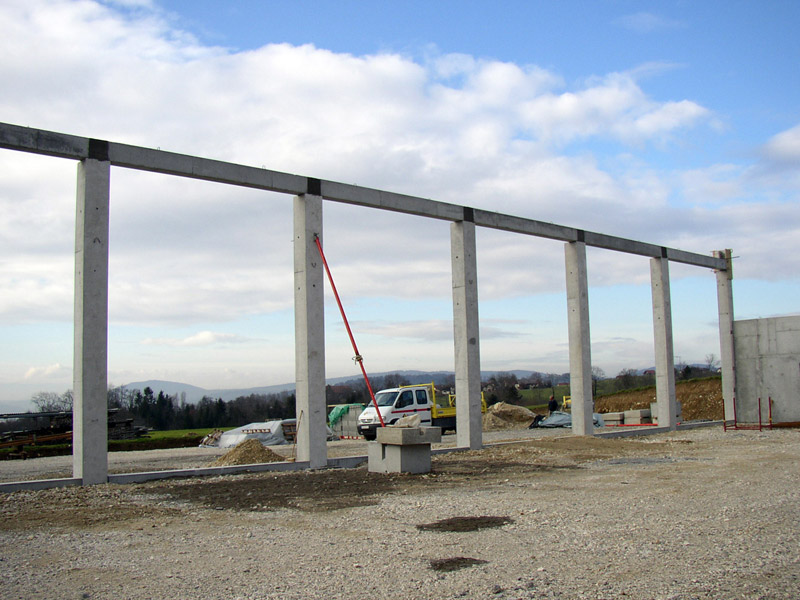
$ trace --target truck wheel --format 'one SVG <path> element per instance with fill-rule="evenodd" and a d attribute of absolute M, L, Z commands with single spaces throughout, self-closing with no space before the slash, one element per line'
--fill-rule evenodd
<path fill-rule="evenodd" d="M 372 432 L 373 433 L 366 433 L 362 436 L 368 441 L 374 441 L 376 438 L 376 433 Z"/>

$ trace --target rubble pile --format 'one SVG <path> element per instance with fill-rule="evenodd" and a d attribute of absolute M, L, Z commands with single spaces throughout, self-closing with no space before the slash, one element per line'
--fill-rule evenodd
<path fill-rule="evenodd" d="M 229 466 L 264 463 L 285 461 L 286 459 L 279 454 L 265 447 L 257 439 L 248 439 L 238 445 L 230 451 L 208 465 L 213 467 L 222 466 Z"/>
<path fill-rule="evenodd" d="M 486 412 L 483 416 L 483 430 L 487 431 L 509 429 L 522 429 L 528 427 L 535 417 L 535 413 L 524 407 L 513 405 L 503 402 L 499 402 L 488 407 Z"/>

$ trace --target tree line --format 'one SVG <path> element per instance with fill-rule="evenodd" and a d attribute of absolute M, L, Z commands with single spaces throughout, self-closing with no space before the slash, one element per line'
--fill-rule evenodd
<path fill-rule="evenodd" d="M 115 419 L 133 418 L 135 424 L 158 430 L 230 427 L 236 427 L 253 422 L 295 418 L 296 398 L 292 391 L 273 394 L 252 394 L 227 401 L 220 398 L 203 397 L 195 404 L 147 387 L 142 390 L 111 386 L 108 390 L 108 408 L 117 409 Z M 501 371 L 482 384 L 487 404 L 502 402 L 517 404 L 524 401 L 520 389 L 554 389 L 557 384 L 569 381 L 569 373 L 557 374 L 534 373 L 530 377 L 518 378 L 515 374 Z M 602 369 L 595 366 L 592 370 L 594 396 L 655 384 L 655 374 L 650 372 L 641 373 L 632 369 L 624 369 L 614 378 L 607 378 Z M 370 400 L 369 391 L 363 379 L 354 379 L 338 385 L 326 385 L 326 402 L 328 406 L 354 403 L 367 404 Z M 71 412 L 73 404 L 72 389 L 62 393 L 40 392 L 30 399 L 38 412 Z M 681 363 L 676 365 L 676 380 L 715 374 L 718 361 L 714 354 L 706 356 L 706 364 L 691 366 Z M 370 383 L 374 391 L 406 385 L 430 382 L 430 375 L 426 375 L 427 381 L 412 380 L 400 374 L 396 373 L 374 378 Z M 452 390 L 456 387 L 453 374 L 440 374 L 433 377 L 437 388 Z M 0 424 L 0 430 L 7 428 L 5 424 Z"/>
<path fill-rule="evenodd" d="M 108 409 L 116 409 L 113 418 L 117 420 L 133 418 L 135 424 L 158 430 L 235 427 L 249 423 L 295 418 L 295 394 L 286 392 L 275 394 L 253 394 L 226 401 L 220 398 L 203 397 L 196 403 L 189 403 L 172 395 L 146 387 L 142 390 L 119 387 L 108 388 Z M 73 407 L 73 394 L 71 389 L 61 394 L 50 392 L 39 392 L 30 399 L 38 412 L 71 412 Z"/>

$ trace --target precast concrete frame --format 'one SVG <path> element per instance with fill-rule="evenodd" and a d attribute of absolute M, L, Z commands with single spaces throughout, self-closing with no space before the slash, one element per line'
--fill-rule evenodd
<path fill-rule="evenodd" d="M 593 409 L 586 246 L 650 257 L 660 431 L 676 429 L 676 416 L 669 273 L 670 261 L 714 270 L 717 274 L 720 341 L 726 416 L 731 415 L 735 386 L 733 358 L 733 313 L 730 250 L 705 255 L 515 216 L 358 186 L 131 145 L 0 123 L 0 148 L 74 160 L 78 163 L 75 272 L 73 478 L 64 484 L 95 484 L 108 481 L 106 406 L 107 370 L 110 167 L 114 166 L 294 195 L 295 342 L 298 433 L 297 463 L 316 469 L 329 465 L 325 440 L 325 363 L 323 270 L 316 253 L 315 236 L 322 237 L 323 200 L 450 221 L 454 327 L 454 355 L 457 407 L 457 448 L 482 448 L 478 292 L 476 258 L 476 226 L 564 242 L 565 248 L 573 434 L 593 435 Z"/>

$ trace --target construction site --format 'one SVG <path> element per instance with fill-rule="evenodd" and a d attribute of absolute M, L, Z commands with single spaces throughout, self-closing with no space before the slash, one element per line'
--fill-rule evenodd
<path fill-rule="evenodd" d="M 3 596 L 26 598 L 401 598 L 792 598 L 800 584 L 797 466 L 800 455 L 800 404 L 797 397 L 800 317 L 734 321 L 731 250 L 700 254 L 545 222 L 340 183 L 48 131 L 0 123 L 0 148 L 78 161 L 76 238 L 73 456 L 4 462 L 0 467 Z M 108 454 L 107 403 L 109 179 L 112 166 L 291 194 L 294 216 L 296 412 L 289 443 L 267 447 L 250 437 L 277 434 L 277 427 L 250 423 L 235 446 Z M 334 440 L 325 404 L 324 267 L 333 290 L 335 286 L 322 249 L 322 202 L 338 202 L 450 222 L 455 390 L 442 426 L 419 426 L 438 409 L 424 386 L 386 390 L 380 406 L 373 395 L 369 422 L 360 414 L 357 427 L 377 441 Z M 540 421 L 501 406 L 490 411 L 482 400 L 475 231 L 478 226 L 564 244 L 571 391 L 568 411 L 555 411 Z M 646 257 L 650 263 L 656 386 L 637 406 L 602 406 L 593 397 L 586 246 Z M 721 377 L 714 420 L 698 416 L 677 397 L 672 332 L 669 268 L 671 261 L 712 273 L 717 286 Z M 363 360 L 351 333 L 356 361 L 364 372 Z"/>

